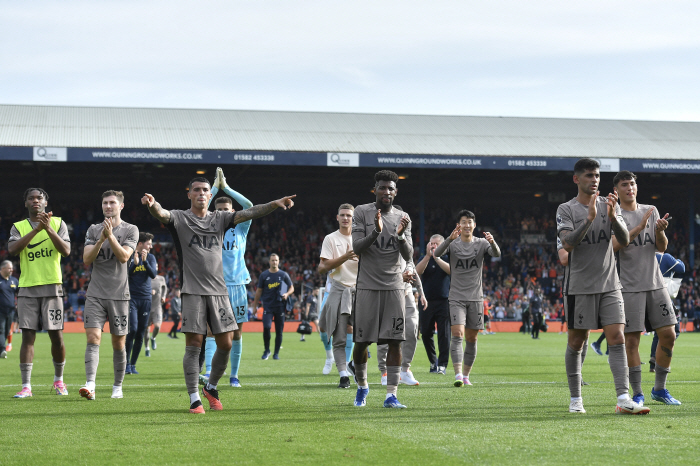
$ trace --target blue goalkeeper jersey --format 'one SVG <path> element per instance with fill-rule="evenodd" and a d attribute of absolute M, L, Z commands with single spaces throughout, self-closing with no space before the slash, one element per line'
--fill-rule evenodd
<path fill-rule="evenodd" d="M 225 234 L 222 249 L 223 266 L 225 282 L 227 286 L 248 284 L 251 280 L 250 275 L 246 267 L 245 258 L 247 235 L 251 226 L 252 220 L 237 224 L 234 228 L 230 228 Z"/>

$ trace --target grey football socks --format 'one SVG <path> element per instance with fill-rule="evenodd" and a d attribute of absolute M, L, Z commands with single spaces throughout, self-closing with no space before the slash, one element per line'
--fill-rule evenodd
<path fill-rule="evenodd" d="M 670 372 L 670 367 L 666 368 L 662 367 L 657 364 L 656 367 L 655 378 L 654 391 L 662 390 L 666 388 L 666 383 L 667 377 Z"/>
<path fill-rule="evenodd" d="M 608 345 L 609 353 L 609 363 L 615 385 L 616 392 L 618 397 L 629 393 L 629 369 L 628 369 L 626 352 L 624 343 L 617 345 Z"/>
<path fill-rule="evenodd" d="M 474 364 L 477 353 L 477 342 L 469 342 L 467 341 L 465 346 L 464 355 L 463 366 L 471 367 Z"/>
<path fill-rule="evenodd" d="M 589 344 L 589 339 L 588 336 L 584 342 L 584 344 L 581 355 L 581 364 L 582 366 L 585 360 Z"/>
<path fill-rule="evenodd" d="M 568 344 L 565 354 L 565 364 L 568 381 L 570 392 L 570 396 L 573 398 L 581 398 L 581 381 L 582 377 L 581 372 L 581 351 L 575 351 Z"/>
<path fill-rule="evenodd" d="M 199 365 L 199 357 L 201 348 L 194 346 L 185 346 L 185 353 L 183 359 L 183 364 L 186 386 L 189 394 L 198 393 Z"/>
<path fill-rule="evenodd" d="M 65 361 L 61 362 L 57 362 L 54 360 L 53 362 L 55 374 L 54 373 L 55 380 L 62 380 L 63 378 L 64 369 L 65 365 Z"/>
<path fill-rule="evenodd" d="M 86 381 L 91 383 L 95 383 L 97 369 L 99 362 L 99 345 L 87 344 L 85 355 L 85 363 Z"/>
<path fill-rule="evenodd" d="M 391 394 L 396 395 L 397 393 L 397 388 L 399 383 L 400 377 L 400 366 L 387 366 L 387 394 Z"/>
<path fill-rule="evenodd" d="M 126 349 L 122 348 L 121 350 L 114 350 L 113 353 L 114 382 L 114 386 L 121 386 L 124 379 L 126 366 L 127 362 L 127 358 Z"/>
<path fill-rule="evenodd" d="M 387 343 L 382 345 L 377 345 L 377 349 L 378 369 L 382 375 L 387 372 L 387 367 L 386 363 L 389 346 Z"/>
<path fill-rule="evenodd" d="M 642 374 L 641 365 L 633 367 L 629 367 L 629 381 L 633 396 L 634 395 L 641 394 L 643 393 L 642 388 Z"/>
<path fill-rule="evenodd" d="M 368 387 L 367 380 L 367 363 L 359 364 L 355 362 L 355 376 L 357 380 L 358 387 Z"/>
<path fill-rule="evenodd" d="M 24 387 L 30 387 L 31 383 L 31 375 L 33 363 L 20 363 L 19 366 L 20 366 L 22 385 Z"/>
<path fill-rule="evenodd" d="M 345 348 L 345 344 L 341 345 L 343 346 L 336 347 L 334 344 L 333 349 L 333 354 L 335 361 L 336 366 L 339 373 L 343 371 L 347 371 L 347 365 Z"/>
<path fill-rule="evenodd" d="M 462 365 L 464 354 L 462 346 L 462 343 L 464 339 L 463 337 L 458 337 L 452 336 L 450 344 L 450 352 L 454 368 L 456 374 L 462 374 Z"/>
<path fill-rule="evenodd" d="M 211 369 L 209 380 L 209 386 L 210 384 L 214 389 L 223 375 L 228 365 L 230 355 L 230 351 L 225 351 L 217 347 L 217 348 L 212 358 Z"/>

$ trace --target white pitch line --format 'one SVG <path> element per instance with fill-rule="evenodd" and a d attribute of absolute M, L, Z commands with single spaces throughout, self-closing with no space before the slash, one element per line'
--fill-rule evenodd
<path fill-rule="evenodd" d="M 557 381 L 544 382 L 538 381 L 526 382 L 511 381 L 513 382 L 471 382 L 475 385 L 567 385 L 567 382 L 555 382 Z M 253 386 L 283 386 L 287 387 L 294 386 L 298 387 L 309 386 L 334 386 L 336 382 L 323 383 L 313 382 L 300 384 L 280 383 L 245 383 L 244 387 Z M 124 385 L 124 388 L 141 388 L 164 387 L 185 387 L 184 383 L 180 384 L 132 384 Z M 451 386 L 451 383 L 431 382 L 421 382 L 420 385 Z M 678 381 L 674 380 L 671 384 L 700 384 L 700 381 Z M 31 388 L 52 388 L 52 385 L 38 384 L 33 384 Z M 0 385 L 0 388 L 10 388 L 19 386 L 21 384 L 15 384 L 11 385 Z M 608 382 L 587 382 L 590 384 L 613 384 L 613 380 Z M 82 387 L 82 384 L 66 384 L 67 387 Z M 96 387 L 112 387 L 112 384 L 97 384 Z M 380 385 L 380 383 L 369 383 L 369 385 Z M 219 385 L 229 385 L 220 383 Z"/>

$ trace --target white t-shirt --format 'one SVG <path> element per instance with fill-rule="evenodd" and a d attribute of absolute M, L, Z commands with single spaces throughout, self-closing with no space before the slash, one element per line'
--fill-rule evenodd
<path fill-rule="evenodd" d="M 338 229 L 336 231 L 326 236 L 323 242 L 320 257 L 327 260 L 338 258 L 345 254 L 348 250 L 352 250 L 352 235 L 343 235 Z M 358 259 L 353 259 L 347 261 L 336 268 L 330 271 L 328 275 L 334 280 L 339 282 L 346 286 L 355 286 L 357 281 L 358 263 Z"/>

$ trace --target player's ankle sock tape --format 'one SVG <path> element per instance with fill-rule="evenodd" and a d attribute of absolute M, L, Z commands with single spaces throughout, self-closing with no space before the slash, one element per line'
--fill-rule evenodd
<path fill-rule="evenodd" d="M 223 375 L 227 367 L 229 360 L 230 350 L 225 351 L 221 349 L 217 348 L 213 356 L 211 364 L 212 368 L 209 379 L 209 383 L 213 385 L 217 385 L 220 379 Z"/>
<path fill-rule="evenodd" d="M 386 372 L 387 374 L 387 393 L 391 393 L 396 394 L 397 387 L 399 383 L 400 379 L 400 366 L 387 366 Z"/>
<path fill-rule="evenodd" d="M 199 356 L 201 348 L 193 346 L 185 346 L 185 353 L 183 359 L 183 364 L 186 386 L 189 394 L 197 393 L 198 389 L 199 369 Z"/>
<path fill-rule="evenodd" d="M 618 396 L 622 395 L 629 392 L 629 372 L 627 364 L 627 357 L 624 343 L 617 345 L 608 345 L 609 355 L 609 363 L 615 385 L 616 392 Z"/>
<path fill-rule="evenodd" d="M 207 337 L 207 341 L 205 351 L 205 360 L 206 372 L 209 373 L 211 372 L 212 364 L 212 359 L 217 349 L 216 340 L 212 337 Z"/>
<path fill-rule="evenodd" d="M 359 364 L 355 362 L 355 377 L 356 375 L 358 385 L 362 387 L 367 386 L 367 363 Z"/>
<path fill-rule="evenodd" d="M 124 378 L 127 361 L 126 349 L 122 348 L 121 350 L 114 350 L 113 355 L 114 379 L 114 386 L 121 386 Z"/>
<path fill-rule="evenodd" d="M 97 369 L 99 362 L 99 345 L 88 344 L 86 348 L 85 357 L 85 363 L 86 381 L 90 382 L 94 382 L 96 379 L 96 375 Z"/>
<path fill-rule="evenodd" d="M 30 385 L 31 381 L 31 375 L 33 364 L 34 363 L 20 363 L 19 365 L 20 367 L 22 384 L 23 386 L 28 385 Z"/>
<path fill-rule="evenodd" d="M 458 337 L 452 336 L 450 344 L 450 352 L 452 359 L 453 365 L 458 364 L 462 365 L 464 355 L 463 350 L 462 343 L 464 339 L 463 337 Z"/>
<path fill-rule="evenodd" d="M 55 372 L 54 376 L 58 378 L 62 379 L 65 365 L 65 361 L 61 362 L 52 361 L 54 366 L 54 370 Z"/>
<path fill-rule="evenodd" d="M 586 357 L 589 344 L 589 340 L 588 337 L 587 337 L 584 343 L 584 344 L 581 355 L 581 364 L 583 365 L 584 362 Z"/>
<path fill-rule="evenodd" d="M 477 353 L 477 342 L 469 342 L 467 341 L 465 345 L 464 353 L 463 366 L 471 367 L 474 363 Z"/>
<path fill-rule="evenodd" d="M 656 366 L 654 390 L 656 391 L 666 389 L 666 383 L 667 377 L 670 372 L 670 367 L 666 368 L 662 367 L 657 364 Z"/>
<path fill-rule="evenodd" d="M 242 336 L 241 339 L 232 341 L 232 347 L 230 355 L 230 367 L 231 371 L 230 373 L 232 377 L 237 377 L 241 359 L 242 351 Z"/>
<path fill-rule="evenodd" d="M 632 394 L 636 395 L 642 393 L 642 374 L 641 365 L 633 367 L 629 367 L 629 381 L 632 392 Z"/>
<path fill-rule="evenodd" d="M 353 337 L 354 336 L 350 333 L 349 332 L 346 336 L 346 346 L 345 344 L 346 352 L 346 362 L 350 362 L 352 358 L 352 354 L 354 346 Z"/>
<path fill-rule="evenodd" d="M 581 351 L 574 351 L 568 344 L 565 354 L 565 364 L 567 375 L 570 392 L 570 396 L 573 398 L 581 398 Z"/>
<path fill-rule="evenodd" d="M 322 340 L 325 350 L 328 351 L 332 349 L 332 344 L 327 333 L 325 332 L 320 332 L 320 336 Z"/>

